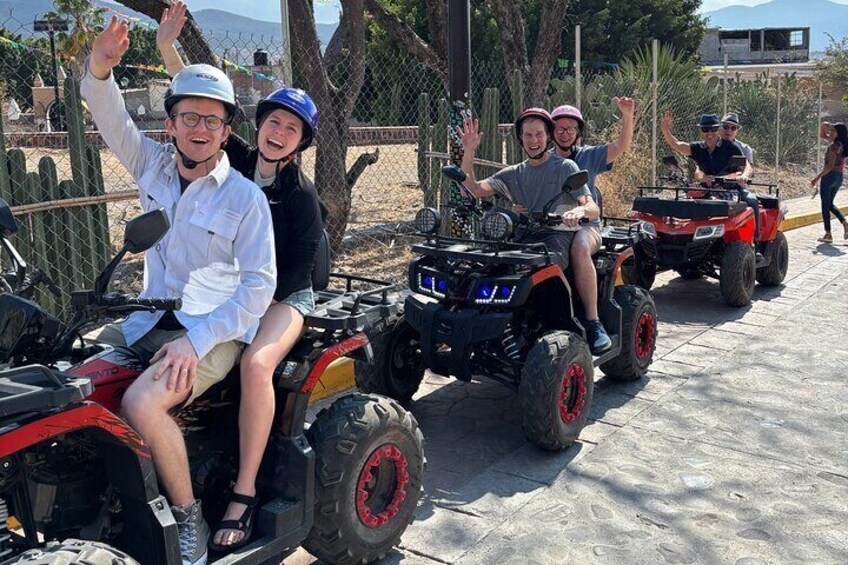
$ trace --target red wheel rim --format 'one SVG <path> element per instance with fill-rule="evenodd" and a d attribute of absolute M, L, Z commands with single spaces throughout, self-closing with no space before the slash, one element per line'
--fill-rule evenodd
<path fill-rule="evenodd" d="M 561 419 L 564 423 L 569 424 L 576 420 L 581 415 L 585 402 L 585 397 L 587 392 L 586 381 L 586 376 L 582 366 L 575 363 L 568 367 L 562 380 L 559 401 L 559 410 Z"/>
<path fill-rule="evenodd" d="M 635 338 L 635 349 L 637 358 L 644 359 L 650 355 L 654 344 L 656 324 L 656 320 L 651 312 L 645 311 L 640 316 L 636 326 Z"/>
<path fill-rule="evenodd" d="M 397 515 L 407 495 L 406 486 L 410 478 L 407 459 L 399 448 L 393 444 L 384 444 L 371 453 L 359 476 L 356 493 L 356 507 L 358 516 L 363 524 L 371 528 L 377 528 L 386 524 Z"/>

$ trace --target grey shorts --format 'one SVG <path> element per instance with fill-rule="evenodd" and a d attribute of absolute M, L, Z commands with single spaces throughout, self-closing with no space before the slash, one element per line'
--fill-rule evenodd
<path fill-rule="evenodd" d="M 555 262 L 564 270 L 568 268 L 572 243 L 577 232 L 575 231 L 542 231 L 526 233 L 520 237 L 520 243 L 544 243 L 549 251 L 554 257 Z"/>
<path fill-rule="evenodd" d="M 314 293 L 311 287 L 299 290 L 292 293 L 280 302 L 291 306 L 304 316 L 315 309 L 315 304 Z"/>

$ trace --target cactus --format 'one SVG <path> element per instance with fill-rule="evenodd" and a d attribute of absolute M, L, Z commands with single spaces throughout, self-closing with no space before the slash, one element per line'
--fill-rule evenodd
<path fill-rule="evenodd" d="M 448 143 L 449 105 L 447 99 L 441 98 L 438 103 L 437 121 L 434 127 L 434 131 L 432 141 L 433 152 L 444 153 L 448 153 Z M 440 160 L 434 158 L 431 162 L 431 190 L 439 194 L 439 198 L 438 202 L 443 204 L 449 202 L 449 189 L 450 183 L 441 173 L 440 168 Z"/>
<path fill-rule="evenodd" d="M 8 202 L 10 200 L 12 192 L 11 189 L 11 180 L 9 174 L 9 165 L 6 151 L 2 117 L 0 117 L 0 197 Z"/>
<path fill-rule="evenodd" d="M 9 196 L 8 204 L 13 207 L 27 203 L 28 199 L 28 182 L 26 167 L 26 157 L 24 153 L 21 149 L 16 148 L 7 151 L 11 190 Z M 23 257 L 28 261 L 31 259 L 29 248 L 28 221 L 24 218 L 18 220 L 18 230 L 14 237 L 14 244 Z"/>
<path fill-rule="evenodd" d="M 480 131 L 482 135 L 481 143 L 476 156 L 483 159 L 500 162 L 502 161 L 502 144 L 498 126 L 499 118 L 500 96 L 499 90 L 495 88 L 487 88 L 484 92 L 481 118 L 480 123 Z M 492 168 L 478 165 L 475 169 L 475 176 L 479 179 L 485 178 L 496 172 Z"/>
<path fill-rule="evenodd" d="M 246 121 L 241 124 L 239 134 L 246 142 L 252 146 L 256 144 L 256 129 L 253 123 Z"/>
<path fill-rule="evenodd" d="M 65 262 L 70 255 L 71 251 L 68 247 L 66 239 L 59 233 L 62 228 L 60 212 L 55 210 L 49 210 L 39 214 L 44 235 L 36 232 L 36 246 L 40 257 L 39 265 L 57 285 L 61 290 L 67 287 L 66 281 L 61 277 L 61 263 Z M 56 166 L 52 158 L 43 156 L 39 163 L 37 197 L 39 201 L 50 201 L 59 199 L 59 185 Z M 62 299 L 55 299 L 51 293 L 44 293 L 44 297 L 48 300 L 47 309 L 56 315 L 66 306 L 64 300 L 68 295 L 63 295 Z"/>
<path fill-rule="evenodd" d="M 92 232 L 95 236 L 93 246 L 95 253 L 93 266 L 96 273 L 104 268 L 110 253 L 110 237 L 106 204 L 92 205 L 92 213 L 94 228 Z M 88 196 L 101 196 L 105 194 L 105 190 L 100 155 L 98 148 L 94 146 L 86 146 L 86 158 L 88 169 L 89 187 Z"/>

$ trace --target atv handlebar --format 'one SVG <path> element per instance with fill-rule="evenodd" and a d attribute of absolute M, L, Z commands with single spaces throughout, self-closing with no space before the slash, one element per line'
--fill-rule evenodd
<path fill-rule="evenodd" d="M 118 307 L 138 307 L 139 309 L 162 310 L 170 311 L 182 309 L 182 302 L 180 298 L 134 298 L 124 294 L 118 293 L 110 293 L 101 297 L 100 304 L 109 308 Z"/>

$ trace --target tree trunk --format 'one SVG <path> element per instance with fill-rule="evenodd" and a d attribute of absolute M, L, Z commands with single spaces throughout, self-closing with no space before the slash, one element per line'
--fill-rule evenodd
<path fill-rule="evenodd" d="M 179 41 L 189 59 L 189 63 L 203 63 L 218 66 L 214 52 L 190 12 L 186 11 L 186 15 L 188 19 L 180 35 Z M 124 6 L 149 17 L 158 22 L 165 8 L 170 7 L 170 2 L 166 0 L 117 0 Z"/>

